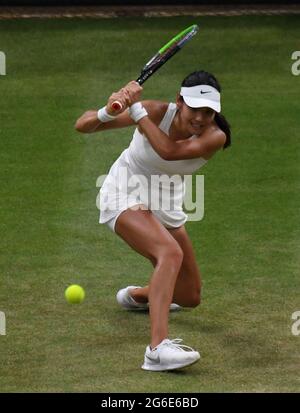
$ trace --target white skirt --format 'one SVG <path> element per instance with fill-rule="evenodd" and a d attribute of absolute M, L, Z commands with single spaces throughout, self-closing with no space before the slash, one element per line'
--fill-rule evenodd
<path fill-rule="evenodd" d="M 141 175 L 134 175 L 125 157 L 121 155 L 112 166 L 101 187 L 100 192 L 100 214 L 99 223 L 107 225 L 111 230 L 115 232 L 115 225 L 117 220 L 121 213 L 130 208 L 134 210 L 139 204 L 144 206 L 141 208 L 150 210 L 159 221 L 163 225 L 167 228 L 177 228 L 183 225 L 187 221 L 187 216 L 182 209 L 182 201 L 184 194 L 184 185 L 179 185 L 181 190 L 172 196 L 170 191 L 164 191 L 164 204 L 161 199 L 161 191 L 158 190 L 156 194 L 152 184 L 151 190 L 149 190 L 150 184 L 149 176 Z"/>

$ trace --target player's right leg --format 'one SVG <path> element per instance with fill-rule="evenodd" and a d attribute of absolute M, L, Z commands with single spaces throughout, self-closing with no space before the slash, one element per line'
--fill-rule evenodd
<path fill-rule="evenodd" d="M 169 310 L 177 277 L 180 269 L 183 257 L 182 251 L 178 244 L 165 228 L 150 211 L 141 209 L 135 210 L 129 209 L 120 214 L 115 225 L 115 232 L 133 249 L 156 264 L 149 285 L 149 305 L 151 324 L 151 347 L 155 347 L 164 339 L 168 337 L 168 320 Z"/>
<path fill-rule="evenodd" d="M 199 359 L 199 353 L 194 351 L 185 351 L 178 341 L 175 342 L 168 339 L 168 323 L 169 309 L 173 296 L 175 286 L 183 258 L 183 253 L 178 243 L 166 229 L 149 210 L 143 210 L 141 209 L 135 210 L 128 209 L 120 214 L 115 225 L 115 232 L 133 249 L 150 260 L 155 266 L 149 285 L 149 299 L 151 327 L 151 345 L 147 348 L 143 368 L 147 370 L 153 370 L 158 371 L 184 367 L 193 363 Z"/>

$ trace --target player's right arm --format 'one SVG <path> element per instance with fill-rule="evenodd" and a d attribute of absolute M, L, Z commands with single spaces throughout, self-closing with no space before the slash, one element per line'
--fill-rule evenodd
<path fill-rule="evenodd" d="M 99 120 L 97 115 L 98 111 L 96 110 L 90 110 L 86 112 L 76 121 L 75 128 L 78 131 L 82 133 L 92 133 L 112 129 L 122 128 L 134 125 L 136 125 L 132 118 L 130 116 L 126 105 L 122 112 L 113 120 L 108 122 L 103 123 Z M 142 101 L 143 106 L 145 107 L 149 115 L 149 117 L 154 123 L 158 125 L 167 109 L 168 104 L 164 102 L 149 100 L 145 101 Z M 108 113 L 109 111 L 108 107 L 107 109 Z"/>
<path fill-rule="evenodd" d="M 98 131 L 104 130 L 124 127 L 133 124 L 132 120 L 126 115 L 125 111 L 128 106 L 128 102 L 129 96 L 124 88 L 117 92 L 112 94 L 108 100 L 106 106 L 106 110 L 109 115 L 116 116 L 114 120 L 107 122 L 101 122 L 98 117 L 98 110 L 90 110 L 86 112 L 76 121 L 75 128 L 78 131 L 84 133 L 92 133 Z M 115 101 L 120 102 L 121 106 L 120 110 L 115 111 L 112 106 Z"/>
<path fill-rule="evenodd" d="M 117 92 L 110 96 L 106 105 L 106 110 L 109 115 L 117 116 L 116 118 L 107 122 L 101 122 L 98 117 L 98 110 L 90 110 L 86 112 L 76 121 L 75 128 L 78 131 L 82 133 L 92 133 L 112 129 L 122 128 L 134 125 L 136 125 L 134 121 L 129 114 L 128 107 L 133 104 L 136 100 L 140 100 L 141 94 L 143 88 L 134 81 L 132 81 Z M 141 101 L 148 113 L 148 117 L 157 125 L 159 124 L 167 109 L 169 103 L 151 100 Z M 120 110 L 116 111 L 113 107 L 116 101 L 120 102 L 121 106 Z M 132 90 L 133 85 L 136 88 L 134 97 L 132 94 Z"/>
<path fill-rule="evenodd" d="M 96 132 L 110 129 L 114 129 L 126 127 L 134 124 L 134 121 L 130 117 L 127 110 L 117 116 L 116 119 L 109 122 L 102 123 L 98 118 L 97 113 L 98 115 L 98 110 L 90 110 L 86 112 L 76 121 L 75 128 L 78 132 L 85 133 L 92 133 Z"/>

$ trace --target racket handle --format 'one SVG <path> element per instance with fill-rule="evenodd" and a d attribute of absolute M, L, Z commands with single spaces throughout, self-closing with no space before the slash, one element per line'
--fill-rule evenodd
<path fill-rule="evenodd" d="M 122 104 L 118 101 L 114 101 L 111 106 L 113 110 L 118 111 L 122 109 Z"/>

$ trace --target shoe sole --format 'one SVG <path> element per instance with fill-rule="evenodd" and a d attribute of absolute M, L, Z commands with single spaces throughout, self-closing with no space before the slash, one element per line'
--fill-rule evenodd
<path fill-rule="evenodd" d="M 191 362 L 189 362 L 183 365 L 181 364 L 170 366 L 154 365 L 148 366 L 150 365 L 145 365 L 145 362 L 141 367 L 142 369 L 148 371 L 167 371 L 183 369 L 184 368 L 192 365 L 196 363 L 200 360 L 200 355 L 197 359 Z"/>

